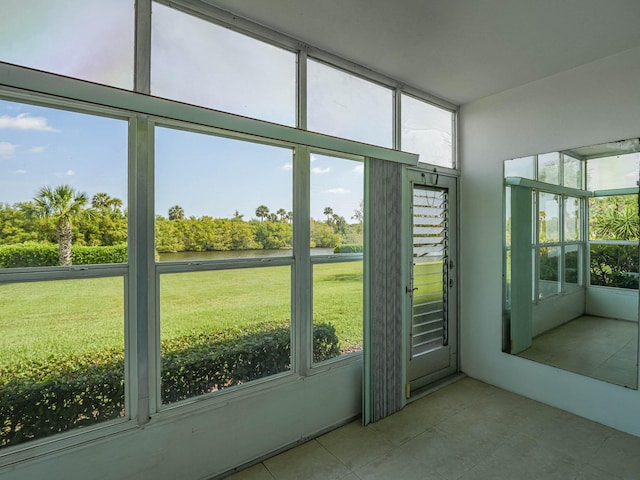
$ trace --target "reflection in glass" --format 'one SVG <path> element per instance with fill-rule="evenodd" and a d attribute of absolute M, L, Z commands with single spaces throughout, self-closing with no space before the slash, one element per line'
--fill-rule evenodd
<path fill-rule="evenodd" d="M 151 94 L 228 112 L 292 126 L 296 124 L 296 54 L 288 51 L 154 2 L 152 22 L 151 69 Z"/>
<path fill-rule="evenodd" d="M 290 370 L 291 267 L 277 267 L 251 268 L 202 272 L 195 272 L 161 275 L 160 282 L 161 394 L 163 405 Z"/>
<path fill-rule="evenodd" d="M 594 285 L 630 289 L 638 289 L 638 266 L 639 262 L 637 245 L 611 244 L 591 244 L 590 249 L 590 284 Z"/>
<path fill-rule="evenodd" d="M 309 59 L 307 63 L 307 111 L 308 115 L 307 124 L 308 130 L 390 148 L 393 146 L 393 94 L 392 90 L 315 60 Z"/>
<path fill-rule="evenodd" d="M 401 94 L 401 150 L 420 154 L 419 162 L 450 168 L 454 168 L 453 153 L 453 137 L 452 133 L 453 125 L 453 113 L 449 111 L 405 94 Z"/>
<path fill-rule="evenodd" d="M 539 273 L 540 271 L 539 280 L 540 278 L 539 288 L 539 296 L 542 298 L 559 293 L 560 291 L 560 281 L 559 277 L 560 265 L 560 247 L 540 247 Z"/>
<path fill-rule="evenodd" d="M 567 242 L 580 240 L 580 227 L 581 223 L 580 214 L 581 209 L 580 206 L 580 199 L 573 197 L 564 197 L 564 241 Z"/>
<path fill-rule="evenodd" d="M 523 157 L 510 160 L 504 162 L 504 173 L 505 177 L 517 177 L 531 179 L 535 179 L 535 157 L 531 156 Z"/>
<path fill-rule="evenodd" d="M 0 285 L 0 373 L 0 414 L 3 427 L 0 431 L 0 448 L 125 416 L 124 377 L 124 281 L 122 277 L 89 279 L 5 284 Z"/>
<path fill-rule="evenodd" d="M 537 156 L 538 179 L 539 181 L 552 184 L 559 184 L 560 174 L 560 159 L 559 161 L 560 154 L 557 152 L 550 152 L 552 153 L 541 154 Z"/>
<path fill-rule="evenodd" d="M 538 178 L 525 180 L 517 174 L 528 175 L 528 170 L 517 171 L 521 159 L 505 161 L 505 246 L 503 351 L 576 373 L 634 389 L 638 388 L 638 280 L 640 276 L 638 246 L 640 226 L 637 189 L 639 140 L 631 140 L 589 146 L 538 156 Z M 586 167 L 590 177 L 586 186 L 582 179 Z"/>
<path fill-rule="evenodd" d="M 581 260 L 581 245 L 565 245 L 564 262 L 564 282 L 570 284 L 580 284 L 581 272 L 580 268 Z"/>
<path fill-rule="evenodd" d="M 0 19 L 0 61 L 127 89 L 133 89 L 134 39 L 134 0 L 111 0 L 104 2 L 77 0 L 54 1 L 48 0 L 21 0 L 17 1 L 3 1 Z"/>
<path fill-rule="evenodd" d="M 558 195 L 541 192 L 539 194 L 539 239 L 540 243 L 559 242 L 559 215 L 560 211 L 559 206 L 559 199 Z"/>
<path fill-rule="evenodd" d="M 161 261 L 172 260 L 163 254 L 182 253 L 182 260 L 201 260 L 204 252 L 225 252 L 218 257 L 246 257 L 249 250 L 256 256 L 292 254 L 292 153 L 290 149 L 269 146 L 197 133 L 158 127 L 155 136 L 156 247 Z"/>
<path fill-rule="evenodd" d="M 563 161 L 563 185 L 567 187 L 582 189 L 584 183 L 583 178 L 583 168 L 584 162 L 565 154 L 562 155 Z"/>
<path fill-rule="evenodd" d="M 590 190 L 600 190 L 622 188 L 637 187 L 638 175 L 640 168 L 640 153 L 631 153 L 613 157 L 597 158 L 587 160 L 587 188 Z"/>

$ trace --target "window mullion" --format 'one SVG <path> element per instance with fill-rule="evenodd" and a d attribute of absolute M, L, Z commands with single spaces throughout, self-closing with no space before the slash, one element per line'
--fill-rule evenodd
<path fill-rule="evenodd" d="M 135 41 L 134 72 L 134 91 L 145 94 L 150 94 L 151 35 L 151 0 L 136 0 L 135 5 Z"/>
<path fill-rule="evenodd" d="M 139 116 L 132 122 L 130 143 L 131 167 L 134 173 L 130 182 L 129 195 L 131 206 L 129 210 L 129 256 L 130 268 L 128 298 L 131 339 L 129 355 L 131 359 L 130 363 L 135 363 L 135 373 L 132 377 L 135 384 L 136 400 L 136 414 L 139 425 L 148 422 L 150 415 L 155 409 L 155 385 L 157 384 L 155 362 L 156 357 L 157 329 L 155 318 L 155 301 L 156 294 L 154 268 L 154 223 L 153 186 L 153 127 L 147 117 Z"/>
<path fill-rule="evenodd" d="M 294 338 L 292 356 L 293 368 L 303 375 L 307 374 L 311 365 L 312 343 L 312 296 L 311 292 L 312 278 L 309 242 L 310 242 L 310 155 L 309 148 L 299 146 L 295 148 L 294 167 L 294 190 L 293 209 L 294 213 L 293 234 L 293 245 L 295 262 L 293 276 L 293 319 L 292 326 Z"/>

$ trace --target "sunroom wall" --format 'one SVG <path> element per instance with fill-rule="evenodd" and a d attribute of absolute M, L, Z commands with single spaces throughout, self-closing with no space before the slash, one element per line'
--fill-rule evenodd
<path fill-rule="evenodd" d="M 634 48 L 580 67 L 462 106 L 460 131 L 462 160 L 461 213 L 461 369 L 473 377 L 630 433 L 640 436 L 640 391 L 624 388 L 502 353 L 502 222 L 503 208 L 502 163 L 505 159 L 634 137 L 640 134 L 640 97 L 637 87 L 640 81 L 640 48 Z"/>

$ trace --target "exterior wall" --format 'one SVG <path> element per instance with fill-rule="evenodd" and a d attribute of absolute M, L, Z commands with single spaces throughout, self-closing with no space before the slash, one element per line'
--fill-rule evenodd
<path fill-rule="evenodd" d="M 461 215 L 461 356 L 462 370 L 473 377 L 630 433 L 640 436 L 640 392 L 624 388 L 560 370 L 503 353 L 501 349 L 502 257 L 502 163 L 504 159 L 640 136 L 640 48 L 635 48 L 580 67 L 462 106 L 460 135 L 462 156 Z"/>

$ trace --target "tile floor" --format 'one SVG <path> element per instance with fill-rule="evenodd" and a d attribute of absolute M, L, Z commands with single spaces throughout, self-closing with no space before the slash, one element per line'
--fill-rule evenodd
<path fill-rule="evenodd" d="M 568 479 L 577 480 L 640 480 L 640 437 L 632 436 L 494 387 L 470 378 L 466 378 L 411 403 L 401 411 L 381 421 L 365 427 L 356 421 L 231 476 L 231 480 L 326 480 L 330 479 L 357 480 L 387 479 L 394 480 L 525 480 Z"/>
<path fill-rule="evenodd" d="M 519 356 L 577 373 L 631 388 L 637 388 L 638 323 L 607 318 L 584 315 L 535 338 L 531 347 L 518 355 Z"/>

